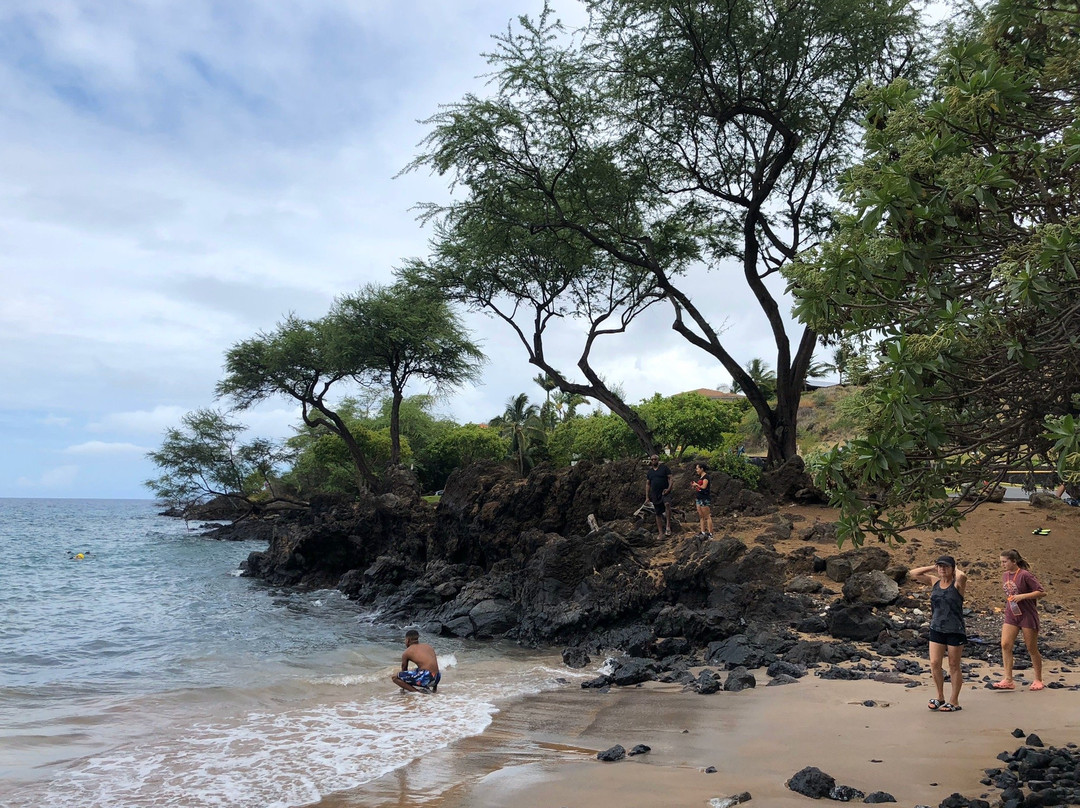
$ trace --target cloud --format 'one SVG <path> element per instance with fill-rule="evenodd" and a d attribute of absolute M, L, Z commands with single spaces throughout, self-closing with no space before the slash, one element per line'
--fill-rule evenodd
<path fill-rule="evenodd" d="M 420 121 L 469 92 L 484 93 L 485 53 L 517 14 L 539 14 L 541 0 L 423 0 L 396 4 L 366 0 L 179 0 L 113 4 L 79 0 L 5 0 L 0 7 L 0 255 L 5 277 L 0 307 L 0 492 L 71 480 L 73 496 L 88 490 L 141 496 L 142 467 L 117 447 L 149 445 L 190 410 L 228 404 L 214 399 L 224 353 L 234 343 L 273 328 L 290 310 L 305 318 L 322 316 L 335 298 L 368 282 L 387 283 L 402 259 L 425 255 L 428 235 L 416 221 L 415 204 L 448 200 L 447 181 L 423 171 L 401 175 L 428 129 Z M 670 311 L 659 305 L 624 335 L 596 345 L 595 366 L 632 399 L 716 384 L 727 378 L 717 362 L 672 332 Z M 503 324 L 471 314 L 468 318 L 490 359 L 482 383 L 452 396 L 440 406 L 459 421 L 487 421 L 517 392 L 543 399 L 523 349 Z M 725 342 L 741 363 L 757 355 L 775 362 L 770 330 L 740 281 L 700 269 L 686 283 L 715 323 L 732 316 Z M 300 413 L 280 400 L 238 415 L 255 436 L 284 437 Z M 551 341 L 547 355 L 573 375 L 582 331 L 570 322 Z M 555 12 L 572 26 L 585 21 L 583 3 L 555 0 Z M 59 451 L 102 466 L 51 468 Z"/>
<path fill-rule="evenodd" d="M 17 478 L 17 485 L 23 488 L 47 490 L 54 489 L 66 489 L 75 482 L 79 471 L 79 465 L 64 465 L 48 469 L 35 479 L 24 477 Z"/>
<path fill-rule="evenodd" d="M 70 446 L 62 450 L 63 454 L 85 455 L 112 455 L 135 454 L 144 455 L 149 451 L 147 448 L 130 443 L 118 442 L 90 441 Z"/>
<path fill-rule="evenodd" d="M 72 421 L 71 417 L 66 417 L 51 415 L 38 419 L 37 423 L 44 426 L 53 426 L 64 427 L 69 425 Z"/>
<path fill-rule="evenodd" d="M 88 430 L 95 432 L 124 432 L 146 434 L 161 434 L 169 427 L 178 425 L 181 419 L 189 410 L 179 405 L 159 405 L 150 410 L 119 412 L 107 414 L 99 420 L 88 425 Z"/>

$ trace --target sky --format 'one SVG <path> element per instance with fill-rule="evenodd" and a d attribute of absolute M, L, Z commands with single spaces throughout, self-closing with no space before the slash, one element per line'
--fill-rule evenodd
<path fill-rule="evenodd" d="M 335 298 L 368 283 L 389 283 L 402 260 L 426 255 L 429 234 L 416 219 L 416 203 L 448 199 L 446 180 L 421 171 L 401 175 L 428 130 L 421 121 L 468 92 L 484 92 L 485 52 L 516 14 L 539 14 L 543 0 L 414 0 L 406 4 L 360 0 L 118 0 L 108 3 L 74 0 L 6 0 L 0 7 L 0 408 L 0 497 L 147 498 L 143 482 L 157 473 L 146 456 L 185 413 L 204 406 L 228 407 L 213 397 L 228 347 L 273 327 L 289 312 L 311 319 L 326 314 Z M 656 306 L 626 334 L 597 346 L 595 365 L 634 402 L 646 397 L 726 384 L 731 380 L 716 361 L 671 332 L 671 311 Z M 539 403 L 544 393 L 532 380 L 537 374 L 505 325 L 475 313 L 465 319 L 489 359 L 482 381 L 441 402 L 438 410 L 460 422 L 483 422 L 503 411 L 507 399 L 523 391 Z M 776 356 L 764 318 L 741 283 L 701 271 L 695 299 L 716 324 L 726 323 L 725 343 L 740 361 Z M 290 434 L 300 412 L 282 399 L 242 414 L 253 436 L 280 437 Z M 572 368 L 578 333 L 569 325 L 557 341 L 555 356 Z M 551 5 L 571 25 L 586 20 L 580 4 L 562 0 Z"/>

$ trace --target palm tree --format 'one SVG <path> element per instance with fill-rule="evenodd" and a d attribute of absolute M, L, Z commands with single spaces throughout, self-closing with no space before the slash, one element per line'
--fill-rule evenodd
<path fill-rule="evenodd" d="M 560 391 L 555 394 L 553 398 L 553 405 L 561 421 L 569 420 L 576 417 L 576 411 L 578 407 L 588 402 L 587 397 L 573 393 L 564 393 Z"/>
<path fill-rule="evenodd" d="M 761 391 L 766 399 L 771 399 L 776 393 L 777 375 L 763 359 L 754 357 L 744 365 L 747 374 Z M 733 393 L 741 392 L 741 387 L 736 380 L 732 380 L 731 389 Z"/>
<path fill-rule="evenodd" d="M 539 408 L 534 404 L 530 404 L 526 393 L 521 393 L 508 399 L 504 413 L 492 419 L 490 425 L 498 430 L 501 435 L 511 440 L 510 452 L 514 454 L 520 474 L 524 475 L 532 463 L 529 451 L 531 447 L 546 442 L 546 433 L 539 414 Z"/>
<path fill-rule="evenodd" d="M 557 388 L 557 382 L 547 374 L 539 374 L 532 380 L 537 384 L 545 391 L 546 399 L 544 404 L 540 409 L 540 417 L 544 424 L 545 428 L 549 431 L 553 430 L 557 421 L 556 414 L 556 407 L 553 403 L 552 396 L 552 391 Z"/>

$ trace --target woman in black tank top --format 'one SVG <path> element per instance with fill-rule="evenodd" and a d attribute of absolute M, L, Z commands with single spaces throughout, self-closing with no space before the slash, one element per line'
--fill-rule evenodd
<path fill-rule="evenodd" d="M 961 664 L 962 648 L 967 639 L 963 616 L 963 603 L 967 575 L 957 568 L 953 556 L 943 555 L 932 565 L 909 570 L 908 576 L 913 580 L 931 585 L 931 611 L 929 653 L 931 671 L 938 697 L 929 700 L 928 707 L 939 712 L 952 712 L 960 710 L 959 697 L 963 682 Z M 945 701 L 943 661 L 947 654 L 948 659 L 951 694 L 949 701 Z"/>

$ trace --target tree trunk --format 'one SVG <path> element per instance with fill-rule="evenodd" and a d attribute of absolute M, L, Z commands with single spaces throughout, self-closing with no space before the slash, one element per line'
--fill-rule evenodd
<path fill-rule="evenodd" d="M 390 464 L 395 466 L 399 464 L 401 455 L 400 430 L 400 407 L 403 400 L 403 391 L 396 387 L 393 390 L 391 411 L 390 414 L 390 437 L 391 441 L 390 460 Z"/>

